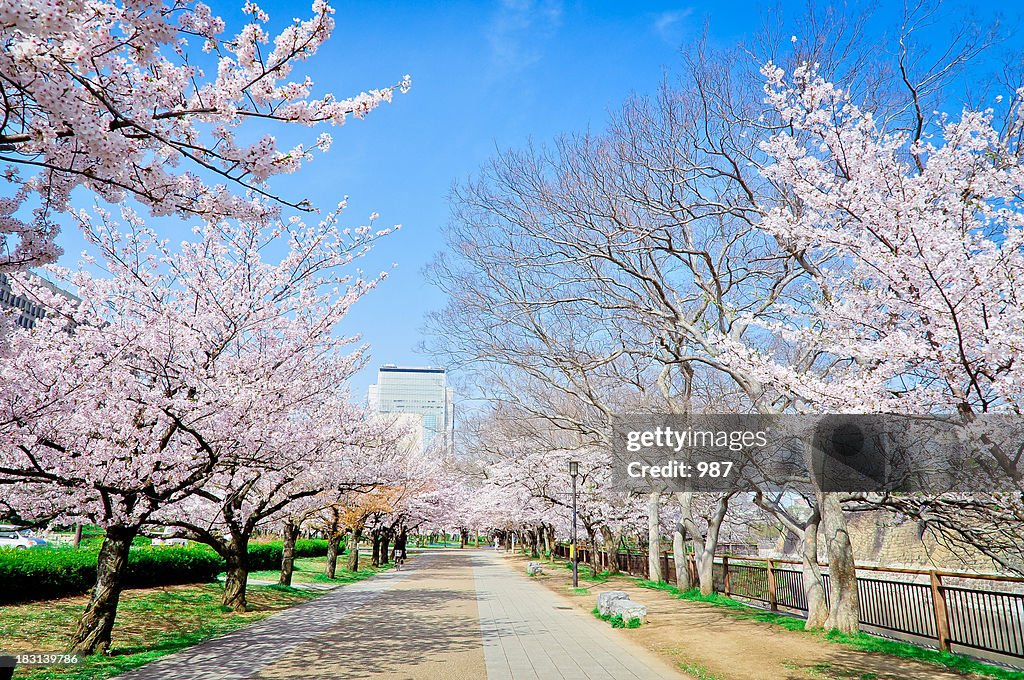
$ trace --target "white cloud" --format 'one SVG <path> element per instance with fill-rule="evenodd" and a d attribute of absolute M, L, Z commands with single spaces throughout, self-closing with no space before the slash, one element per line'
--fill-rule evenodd
<path fill-rule="evenodd" d="M 490 22 L 487 32 L 487 38 L 491 51 L 491 57 L 494 67 L 504 74 L 521 71 L 538 62 L 542 58 L 544 45 L 556 34 L 562 23 L 563 7 L 561 0 L 502 0 Z"/>
<path fill-rule="evenodd" d="M 661 40 L 674 46 L 677 46 L 681 40 L 685 20 L 693 14 L 693 8 L 689 7 L 684 9 L 663 12 L 655 15 L 652 24 L 652 28 Z"/>

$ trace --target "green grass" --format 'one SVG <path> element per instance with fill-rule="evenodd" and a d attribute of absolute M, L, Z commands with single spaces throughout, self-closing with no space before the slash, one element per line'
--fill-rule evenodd
<path fill-rule="evenodd" d="M 569 592 L 574 595 L 589 595 L 591 591 L 587 588 L 578 587 L 576 588 L 569 588 Z"/>
<path fill-rule="evenodd" d="M 578 565 L 578 575 L 580 579 L 587 581 L 598 583 L 603 583 L 609 581 L 610 575 L 608 571 L 596 572 L 588 565 L 582 563 Z M 560 559 L 560 563 L 571 572 L 572 568 L 572 562 Z"/>
<path fill-rule="evenodd" d="M 343 585 L 364 579 L 393 567 L 393 563 L 380 567 L 367 567 L 351 572 L 346 569 L 344 558 L 339 556 L 335 579 L 331 579 L 325 575 L 326 558 L 300 558 L 295 560 L 292 578 L 292 584 L 307 584 L 311 583 Z M 280 569 L 272 569 L 250 572 L 249 577 L 250 581 L 257 580 L 278 580 L 280 576 Z"/>
<path fill-rule="evenodd" d="M 247 587 L 250 612 L 237 613 L 220 605 L 223 588 L 218 584 L 200 584 L 127 591 L 121 597 L 110 656 L 88 656 L 79 665 L 26 668 L 19 668 L 17 677 L 35 680 L 98 680 L 117 675 L 208 639 L 222 635 L 264 618 L 278 611 L 321 595 L 324 591 L 312 591 L 277 585 Z M 86 601 L 83 596 L 29 604 L 0 607 L 0 637 L 7 652 L 56 651 L 65 649 Z M 387 568 L 366 568 L 352 573 L 339 568 L 337 578 L 331 583 L 344 584 L 365 579 Z M 296 562 L 317 561 L 305 558 Z"/>
<path fill-rule="evenodd" d="M 598 608 L 595 607 L 591 613 L 598 618 L 609 623 L 614 628 L 620 628 L 635 629 L 641 627 L 641 623 L 639 619 L 631 619 L 625 622 L 621 614 L 612 615 L 608 614 L 601 614 Z"/>
<path fill-rule="evenodd" d="M 17 677 L 38 680 L 98 680 L 122 673 L 207 639 L 225 634 L 266 617 L 280 610 L 315 597 L 322 593 L 281 587 L 249 587 L 250 612 L 237 613 L 220 605 L 222 588 L 213 583 L 124 592 L 119 608 L 110 656 L 98 655 L 87 657 L 78 665 L 20 668 Z M 85 602 L 84 598 L 66 598 L 46 602 L 0 608 L 0 635 L 7 651 L 64 650 Z"/>
<path fill-rule="evenodd" d="M 680 669 L 697 680 L 724 680 L 720 677 L 712 673 L 705 667 L 701 665 L 687 662 L 680 662 L 678 665 Z"/>
<path fill-rule="evenodd" d="M 861 633 L 851 635 L 832 631 L 804 631 L 804 619 L 788 615 L 759 610 L 717 593 L 702 595 L 698 589 L 682 591 L 670 584 L 639 579 L 634 579 L 640 587 L 665 591 L 682 600 L 706 603 L 729 610 L 730 614 L 742 619 L 759 621 L 863 651 L 879 653 L 895 657 L 929 663 L 963 673 L 1001 680 L 1022 680 L 1024 673 L 987 664 L 967 657 Z"/>

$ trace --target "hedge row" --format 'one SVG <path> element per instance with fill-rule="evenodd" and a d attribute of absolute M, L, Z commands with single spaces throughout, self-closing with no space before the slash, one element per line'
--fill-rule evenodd
<path fill-rule="evenodd" d="M 0 604 L 55 598 L 86 593 L 95 583 L 98 550 L 94 549 L 40 549 L 0 551 Z M 225 567 L 223 559 L 206 545 L 187 546 L 133 546 L 129 554 L 126 587 L 147 587 L 213 581 Z M 254 543 L 249 546 L 250 570 L 274 569 L 279 567 L 282 559 L 282 544 L 277 543 Z M 327 553 L 327 540 L 300 540 L 296 547 L 296 557 L 316 557 Z"/>
<path fill-rule="evenodd" d="M 248 550 L 250 571 L 276 569 L 280 567 L 282 559 L 282 542 L 270 542 L 268 543 L 258 543 L 250 544 Z M 327 554 L 328 544 L 326 540 L 312 539 L 314 540 L 300 540 L 296 541 L 295 558 L 308 557 L 321 557 Z"/>

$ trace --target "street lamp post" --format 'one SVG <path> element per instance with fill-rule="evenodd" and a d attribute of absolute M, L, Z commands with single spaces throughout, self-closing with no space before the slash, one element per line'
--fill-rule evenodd
<path fill-rule="evenodd" d="M 579 472 L 579 464 L 576 460 L 569 463 L 569 473 L 572 479 L 572 517 L 571 540 L 572 576 L 572 580 L 573 588 L 578 588 L 578 564 L 577 541 L 577 479 Z"/>

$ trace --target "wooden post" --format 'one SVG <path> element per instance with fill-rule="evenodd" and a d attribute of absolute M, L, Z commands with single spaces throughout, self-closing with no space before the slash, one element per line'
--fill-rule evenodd
<path fill-rule="evenodd" d="M 667 551 L 663 551 L 661 556 L 662 560 L 662 580 L 667 583 L 670 582 L 669 573 L 669 560 Z"/>
<path fill-rule="evenodd" d="M 935 619 L 938 644 L 941 651 L 950 651 L 950 639 L 951 635 L 948 612 L 945 594 L 940 575 L 934 570 L 929 572 L 930 579 L 931 593 Z"/>
<path fill-rule="evenodd" d="M 767 579 L 769 606 L 771 611 L 778 611 L 778 603 L 776 583 L 776 576 L 774 567 L 774 563 L 772 559 L 767 559 Z"/>
<path fill-rule="evenodd" d="M 728 555 L 723 555 L 722 559 L 723 571 L 723 575 L 724 593 L 727 597 L 730 596 L 731 584 L 731 579 L 729 569 L 729 559 Z"/>

